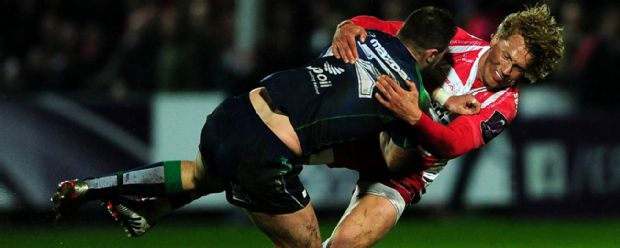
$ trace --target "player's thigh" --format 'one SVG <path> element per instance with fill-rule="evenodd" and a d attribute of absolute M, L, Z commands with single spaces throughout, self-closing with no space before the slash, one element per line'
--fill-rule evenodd
<path fill-rule="evenodd" d="M 246 210 L 246 212 L 255 224 L 258 227 L 265 233 L 267 234 L 277 247 L 321 247 L 321 242 L 320 233 L 317 220 L 311 203 L 306 206 L 296 212 L 285 214 L 270 214 Z"/>

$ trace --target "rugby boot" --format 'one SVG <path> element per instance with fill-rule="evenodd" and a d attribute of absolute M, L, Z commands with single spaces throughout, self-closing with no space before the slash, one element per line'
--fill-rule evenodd
<path fill-rule="evenodd" d="M 87 184 L 77 179 L 64 181 L 58 184 L 57 190 L 51 198 L 50 200 L 53 205 L 53 211 L 55 215 L 56 221 L 67 216 L 73 214 L 83 205 L 88 201 L 85 196 L 88 189 Z"/>
<path fill-rule="evenodd" d="M 160 209 L 164 208 L 162 204 L 166 203 L 155 198 L 143 198 L 131 199 L 124 197 L 117 197 L 113 199 L 105 201 L 104 204 L 107 210 L 114 220 L 118 222 L 125 230 L 129 237 L 139 237 L 146 233 L 155 223 Z"/>

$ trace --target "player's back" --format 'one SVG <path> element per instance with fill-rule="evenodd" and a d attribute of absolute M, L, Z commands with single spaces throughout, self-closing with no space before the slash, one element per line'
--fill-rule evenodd
<path fill-rule="evenodd" d="M 374 99 L 373 95 L 376 91 L 374 87 L 377 77 L 383 74 L 388 74 L 404 85 L 404 80 L 410 80 L 416 82 L 419 90 L 424 88 L 419 86 L 420 79 L 417 64 L 405 46 L 396 38 L 380 32 L 370 31 L 365 43 L 358 41 L 357 45 L 360 58 L 356 64 L 347 64 L 331 55 L 331 48 L 327 49 L 324 55 L 301 68 L 277 72 L 267 77 L 261 82 L 267 89 L 275 107 L 287 114 L 299 137 L 303 153 L 306 154 L 326 148 L 332 144 L 349 141 L 370 135 L 374 135 L 385 129 L 387 124 L 397 119 Z M 429 97 L 421 91 L 421 97 Z"/>

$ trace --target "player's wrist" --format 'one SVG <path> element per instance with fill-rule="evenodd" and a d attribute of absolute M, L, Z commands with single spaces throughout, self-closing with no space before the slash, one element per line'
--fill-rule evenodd
<path fill-rule="evenodd" d="M 416 109 L 415 111 L 411 111 L 410 113 L 405 119 L 409 125 L 414 126 L 418 123 L 421 118 L 423 113 L 422 112 L 420 109 Z"/>
<path fill-rule="evenodd" d="M 432 98 L 436 101 L 441 105 L 444 106 L 446 102 L 451 96 L 448 92 L 447 92 L 442 88 L 440 87 L 435 90 L 434 90 L 432 94 Z"/>

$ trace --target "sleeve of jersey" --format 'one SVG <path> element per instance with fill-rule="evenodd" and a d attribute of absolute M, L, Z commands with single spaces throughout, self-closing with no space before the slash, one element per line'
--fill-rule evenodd
<path fill-rule="evenodd" d="M 420 142 L 428 151 L 438 156 L 446 158 L 453 158 L 469 152 L 482 146 L 501 133 L 506 127 L 516 117 L 516 104 L 513 97 L 503 97 L 503 101 L 495 103 L 493 107 L 483 108 L 479 114 L 475 115 L 464 115 L 458 117 L 446 126 L 435 122 L 427 115 L 423 113 L 420 120 L 414 125 Z"/>
<path fill-rule="evenodd" d="M 373 16 L 359 15 L 361 16 L 356 16 L 350 19 L 354 23 L 367 29 L 371 29 L 378 30 L 385 33 L 395 36 L 403 25 L 403 21 L 385 21 Z"/>

